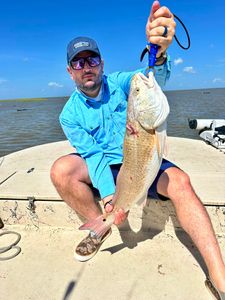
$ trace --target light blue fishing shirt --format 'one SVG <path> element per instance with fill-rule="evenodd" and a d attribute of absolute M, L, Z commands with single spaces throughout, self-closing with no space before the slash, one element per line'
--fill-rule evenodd
<path fill-rule="evenodd" d="M 66 136 L 70 143 L 85 160 L 87 165 L 90 178 L 94 187 L 98 189 L 102 198 L 115 193 L 115 185 L 111 170 L 109 165 L 121 163 L 123 159 L 123 143 L 126 126 L 126 115 L 127 103 L 131 80 L 132 76 L 139 71 L 143 72 L 147 69 L 141 69 L 133 72 L 116 72 L 107 76 L 103 75 L 102 91 L 102 95 L 98 101 L 88 98 L 76 88 L 64 107 L 59 117 L 61 125 Z M 170 75 L 170 60 L 168 59 L 164 65 L 155 67 L 156 72 L 155 76 L 158 83 L 163 87 Z"/>

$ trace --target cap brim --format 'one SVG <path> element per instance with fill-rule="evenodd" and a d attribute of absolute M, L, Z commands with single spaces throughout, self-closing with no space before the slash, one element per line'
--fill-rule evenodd
<path fill-rule="evenodd" d="M 86 46 L 84 49 L 79 49 L 79 51 L 75 53 L 74 54 L 68 61 L 69 64 L 79 53 L 86 51 L 89 51 L 94 53 L 100 56 L 101 57 L 100 53 L 99 52 L 92 49 L 88 49 Z"/>

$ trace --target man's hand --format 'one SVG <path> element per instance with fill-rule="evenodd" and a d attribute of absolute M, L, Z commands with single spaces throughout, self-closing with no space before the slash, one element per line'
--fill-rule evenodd
<path fill-rule="evenodd" d="M 115 197 L 114 199 L 113 195 L 110 195 L 102 199 L 105 211 L 105 212 L 109 213 L 113 211 L 115 202 Z M 120 210 L 115 211 L 115 219 L 114 223 L 115 225 L 119 225 L 125 221 L 128 215 L 128 213 L 125 213 L 123 209 L 118 209 Z"/>
<path fill-rule="evenodd" d="M 102 199 L 104 208 L 105 210 L 105 212 L 110 213 L 113 209 L 114 208 L 113 201 L 113 193 L 112 195 L 106 196 L 106 197 Z"/>
<path fill-rule="evenodd" d="M 172 40 L 175 34 L 176 23 L 175 23 L 173 15 L 168 8 L 164 6 L 160 8 L 160 4 L 159 1 L 154 1 L 152 5 L 151 11 L 146 25 L 146 36 L 148 41 L 159 46 L 159 49 L 157 53 L 157 57 L 160 57 L 162 53 L 164 53 L 172 42 Z M 165 32 L 165 28 L 167 28 L 167 32 L 165 36 L 163 36 Z"/>

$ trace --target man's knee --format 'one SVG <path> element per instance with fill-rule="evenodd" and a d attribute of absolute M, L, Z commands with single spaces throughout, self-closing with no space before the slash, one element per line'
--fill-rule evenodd
<path fill-rule="evenodd" d="M 75 182 L 79 181 L 84 182 L 88 184 L 91 183 L 88 172 L 87 166 L 83 159 L 81 157 L 74 155 L 66 155 L 56 160 L 52 166 L 50 172 L 50 176 L 52 181 L 54 185 L 60 185 L 65 181 L 70 181 L 68 180 Z"/>
<path fill-rule="evenodd" d="M 183 189 L 190 188 L 191 184 L 189 175 L 183 171 L 179 170 L 178 174 L 176 176 L 176 181 L 177 181 L 179 186 Z"/>
<path fill-rule="evenodd" d="M 63 157 L 58 159 L 53 163 L 53 164 L 50 170 L 50 177 L 53 183 L 56 184 L 59 182 L 60 182 L 61 178 L 64 176 L 66 171 L 64 167 L 63 168 L 64 164 L 63 161 Z"/>
<path fill-rule="evenodd" d="M 177 195 L 178 195 L 182 192 L 186 191 L 190 191 L 192 189 L 189 176 L 185 172 L 175 167 L 173 167 L 168 169 L 164 172 L 163 173 L 159 179 L 157 186 L 157 189 L 159 193 L 166 196 L 171 199 L 172 198 Z"/>
<path fill-rule="evenodd" d="M 172 196 L 180 195 L 180 196 L 184 193 L 188 193 L 193 192 L 193 190 L 190 179 L 189 175 L 183 171 L 179 169 L 178 169 L 171 171 L 171 174 L 168 174 L 169 179 L 168 180 L 168 193 L 171 200 L 174 197 Z"/>

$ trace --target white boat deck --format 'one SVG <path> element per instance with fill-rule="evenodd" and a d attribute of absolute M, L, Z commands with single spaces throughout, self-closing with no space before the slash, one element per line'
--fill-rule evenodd
<path fill-rule="evenodd" d="M 51 183 L 49 176 L 49 171 L 52 164 L 56 159 L 62 155 L 74 152 L 74 150 L 66 140 L 61 142 L 52 143 L 29 148 L 25 150 L 13 153 L 5 157 L 0 158 L 0 198 L 9 199 L 27 199 L 27 197 L 35 197 L 35 199 L 50 200 L 61 200 Z M 207 145 L 202 141 L 178 138 L 168 138 L 168 153 L 167 158 L 176 163 L 180 168 L 184 170 L 190 175 L 193 186 L 200 197 L 205 204 L 220 205 L 225 204 L 225 189 L 224 185 L 225 179 L 225 154 L 217 149 Z"/>
<path fill-rule="evenodd" d="M 204 285 L 204 265 L 195 247 L 179 226 L 174 209 L 170 201 L 148 201 L 144 209 L 134 206 L 129 215 L 129 220 L 118 229 L 114 226 L 112 236 L 106 241 L 97 255 L 91 260 L 85 263 L 76 262 L 73 258 L 73 250 L 80 239 L 87 234 L 76 229 L 82 224 L 80 218 L 62 201 L 52 185 L 49 176 L 49 169 L 56 158 L 75 150 L 65 141 L 38 146 L 14 153 L 0 159 L 0 216 L 6 227 L 0 231 L 14 230 L 20 233 L 22 237 L 18 245 L 23 249 L 17 257 L 1 263 L 0 282 L 1 298 L 9 300 L 19 299 L 28 300 L 74 300 L 104 299 L 111 300 L 143 300 L 147 299 L 156 300 L 166 299 L 173 300 L 208 300 L 212 299 Z M 225 259 L 225 154 L 201 141 L 177 138 L 169 138 L 168 157 L 190 175 L 193 186 L 209 212 Z M 14 238 L 9 235 L 0 238 L 0 247 L 5 246 Z"/>

